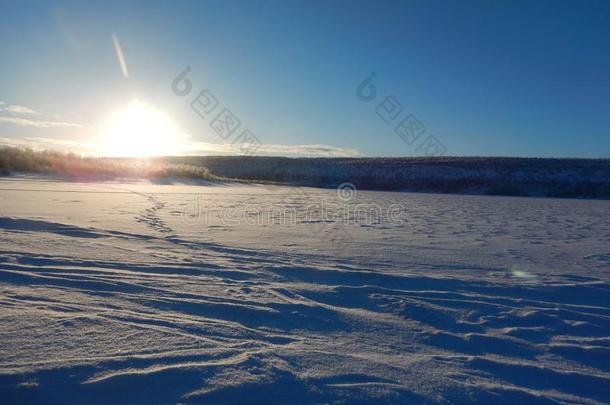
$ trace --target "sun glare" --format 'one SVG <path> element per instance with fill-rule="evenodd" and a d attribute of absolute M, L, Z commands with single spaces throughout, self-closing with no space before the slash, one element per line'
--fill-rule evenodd
<path fill-rule="evenodd" d="M 182 137 L 181 133 L 168 116 L 164 113 L 139 101 L 133 101 L 130 105 L 111 114 L 103 125 L 100 151 L 104 156 L 123 157 L 147 157 L 171 155 L 180 153 Z"/>

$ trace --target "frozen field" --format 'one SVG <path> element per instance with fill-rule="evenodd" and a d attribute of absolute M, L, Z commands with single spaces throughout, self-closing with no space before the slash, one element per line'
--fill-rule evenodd
<path fill-rule="evenodd" d="M 595 201 L 369 192 L 359 192 L 346 202 L 333 190 L 229 184 L 190 185 L 135 182 L 78 183 L 23 176 L 0 178 L 0 403 L 176 404 L 261 403 L 301 404 L 414 403 L 608 403 L 610 397 L 610 201 Z M 371 208 L 382 214 L 372 219 Z"/>

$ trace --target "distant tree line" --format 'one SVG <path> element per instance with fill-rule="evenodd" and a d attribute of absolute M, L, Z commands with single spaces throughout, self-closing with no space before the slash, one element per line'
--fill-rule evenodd
<path fill-rule="evenodd" d="M 35 151 L 26 148 L 0 147 L 0 174 L 6 175 L 12 172 L 30 172 L 51 173 L 70 178 L 87 179 L 124 178 L 155 178 L 178 177 L 212 180 L 225 179 L 321 187 L 335 187 L 345 182 L 353 183 L 358 189 L 371 190 L 522 196 L 590 198 L 610 198 L 610 159 L 557 159 L 535 158 L 469 157 L 395 158 L 302 158 L 223 156 L 190 156 L 147 159 L 83 157 L 75 154 L 52 151 Z"/>
<path fill-rule="evenodd" d="M 84 179 L 101 179 L 125 177 L 134 178 L 146 178 L 151 179 L 155 178 L 178 177 L 206 179 L 214 179 L 209 170 L 204 167 L 169 162 L 164 158 L 148 159 L 134 159 L 83 157 L 73 153 L 67 153 L 55 151 L 35 151 L 31 149 L 4 146 L 0 148 L 0 175 L 7 175 L 13 172 L 32 172 L 56 174 L 67 178 Z"/>
<path fill-rule="evenodd" d="M 335 187 L 345 182 L 353 183 L 359 189 L 375 190 L 523 196 L 610 198 L 610 159 L 560 159 L 538 158 L 470 157 L 362 158 L 295 158 L 273 157 L 235 157 L 209 156 L 205 157 L 173 157 L 170 161 L 205 167 L 218 176 L 256 181 L 275 182 L 318 187 Z"/>

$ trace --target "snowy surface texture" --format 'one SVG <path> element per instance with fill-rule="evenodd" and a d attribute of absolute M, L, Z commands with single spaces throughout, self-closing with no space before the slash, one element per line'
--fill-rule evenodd
<path fill-rule="evenodd" d="M 271 186 L 218 184 L 153 184 L 141 182 L 70 183 L 35 177 L 16 177 L 0 179 L 0 404 L 42 403 L 65 404 L 199 404 L 520 403 L 608 403 L 610 397 L 610 201 L 598 201 L 372 192 L 360 192 L 345 202 L 332 190 Z M 399 216 L 371 221 L 343 208 L 356 204 L 376 208 L 404 207 Z M 289 209 L 294 220 L 282 221 L 276 209 Z M 321 208 L 332 214 L 333 220 L 317 215 Z"/>

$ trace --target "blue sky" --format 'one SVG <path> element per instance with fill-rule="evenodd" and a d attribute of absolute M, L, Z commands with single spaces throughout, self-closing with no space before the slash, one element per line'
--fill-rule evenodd
<path fill-rule="evenodd" d="M 443 145 L 447 155 L 550 156 L 562 157 L 610 157 L 610 1 L 504 1 L 379 1 L 276 1 L 84 2 L 22 2 L 3 5 L 0 23 L 0 137 L 0 142 L 72 149 L 93 153 L 104 118 L 137 99 L 166 114 L 187 137 L 194 151 L 213 154 L 232 153 L 225 145 L 247 127 L 261 141 L 260 154 L 399 156 L 418 156 L 417 143 L 432 134 Z M 209 127 L 213 116 L 203 120 L 188 104 L 202 89 L 209 89 L 219 101 L 219 108 L 229 108 L 241 122 L 240 128 L 225 141 Z M 411 146 L 394 133 L 394 127 L 410 113 L 427 129 Z M 388 125 L 378 115 L 375 108 L 390 95 L 403 106 L 403 113 Z M 188 65 L 193 92 L 183 98 L 172 93 L 171 82 Z M 356 96 L 356 87 L 373 71 L 377 98 L 367 104 Z M 118 37 L 130 77 L 123 77 L 111 35 Z"/>

